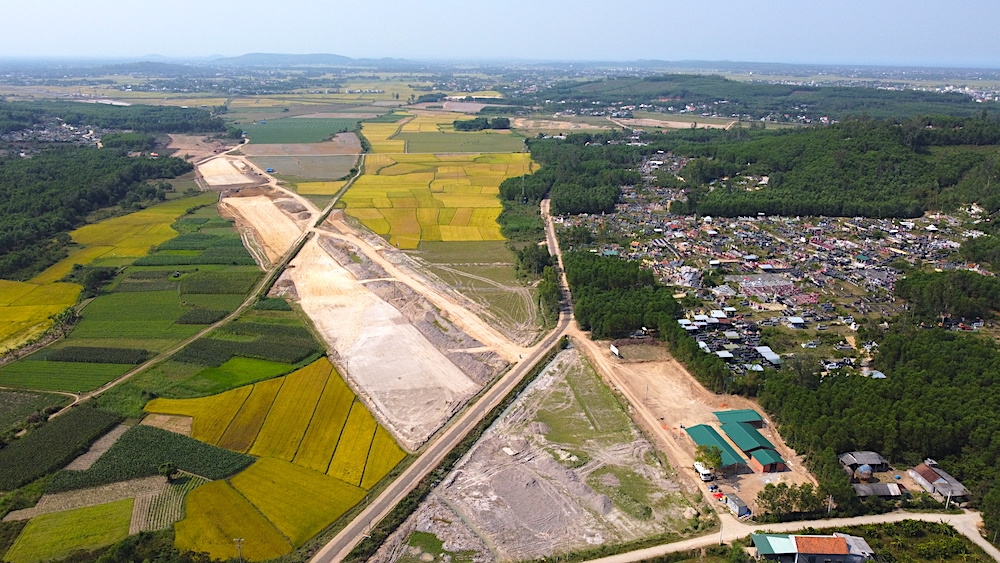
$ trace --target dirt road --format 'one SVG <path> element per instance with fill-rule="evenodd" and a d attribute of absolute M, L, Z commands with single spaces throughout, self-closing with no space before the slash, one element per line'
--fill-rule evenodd
<path fill-rule="evenodd" d="M 613 556 L 590 560 L 595 563 L 630 563 L 677 552 L 728 543 L 759 531 L 775 533 L 793 532 L 806 527 L 824 528 L 896 522 L 904 520 L 916 520 L 932 522 L 943 522 L 950 525 L 981 547 L 995 560 L 1000 561 L 1000 551 L 983 538 L 978 530 L 982 522 L 980 513 L 967 511 L 960 514 L 944 514 L 914 513 L 902 511 L 879 515 L 848 518 L 767 524 L 742 523 L 732 519 L 723 519 L 723 526 L 720 533 L 634 551 Z"/>

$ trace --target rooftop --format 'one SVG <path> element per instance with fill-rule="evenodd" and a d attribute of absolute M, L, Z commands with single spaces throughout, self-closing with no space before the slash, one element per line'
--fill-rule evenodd
<path fill-rule="evenodd" d="M 764 448 L 773 450 L 774 446 L 752 426 L 748 423 L 744 422 L 728 422 L 721 425 L 722 430 L 728 435 L 739 448 L 745 452 L 757 449 Z"/>
<path fill-rule="evenodd" d="M 706 425 L 697 425 L 685 429 L 697 445 L 717 446 L 721 451 L 722 457 L 723 467 L 727 467 L 732 465 L 745 463 L 744 459 L 722 438 L 714 428 Z"/>
<path fill-rule="evenodd" d="M 794 540 L 798 553 L 807 554 L 838 555 L 848 555 L 849 552 L 846 540 L 841 537 L 801 536 L 794 536 Z"/>
<path fill-rule="evenodd" d="M 742 409 L 740 410 L 736 410 L 718 411 L 713 413 L 718 419 L 720 423 L 741 422 L 759 422 L 763 420 L 760 414 L 751 409 Z"/>

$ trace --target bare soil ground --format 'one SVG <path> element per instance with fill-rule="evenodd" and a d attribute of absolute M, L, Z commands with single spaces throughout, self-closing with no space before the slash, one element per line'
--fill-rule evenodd
<path fill-rule="evenodd" d="M 338 155 L 352 155 L 362 153 L 360 140 L 354 132 L 336 134 L 332 140 L 319 143 L 281 144 L 249 144 L 240 148 L 240 152 L 247 156 L 315 156 Z"/>
<path fill-rule="evenodd" d="M 602 127 L 586 123 L 557 120 L 522 118 L 514 118 L 511 122 L 513 129 L 545 129 L 547 130 L 560 129 L 568 131 L 591 130 L 595 130 L 602 129 Z"/>
<path fill-rule="evenodd" d="M 66 466 L 66 470 L 73 470 L 80 471 L 89 469 L 97 460 L 103 454 L 114 445 L 114 443 L 130 428 L 125 425 L 118 425 L 91 445 L 90 449 L 85 453 L 75 459 Z"/>
<path fill-rule="evenodd" d="M 173 155 L 195 162 L 214 156 L 235 146 L 234 142 L 227 143 L 217 140 L 208 141 L 203 135 L 193 135 L 169 134 L 171 141 L 167 146 L 167 150 L 173 151 Z"/>
<path fill-rule="evenodd" d="M 707 390 L 681 365 L 662 349 L 662 359 L 630 361 L 628 350 L 624 359 L 615 358 L 610 352 L 608 342 L 590 340 L 585 333 L 575 330 L 574 339 L 604 378 L 623 394 L 636 407 L 633 417 L 657 442 L 657 446 L 666 453 L 672 465 L 687 476 L 690 484 L 699 486 L 707 494 L 707 484 L 701 482 L 695 474 L 693 467 L 696 446 L 682 428 L 699 424 L 708 424 L 718 428 L 718 421 L 712 412 L 730 409 L 753 409 L 765 416 L 766 426 L 761 432 L 776 448 L 788 465 L 789 471 L 778 473 L 754 473 L 726 476 L 720 483 L 724 492 L 737 491 L 740 497 L 753 509 L 757 494 L 768 483 L 784 482 L 788 484 L 816 483 L 815 479 L 806 469 L 802 457 L 787 446 L 756 402 L 736 395 L 717 395 Z"/>
<path fill-rule="evenodd" d="M 263 251 L 269 263 L 274 263 L 286 252 L 305 229 L 312 214 L 299 200 L 281 197 L 285 192 L 262 191 L 258 190 L 250 191 L 245 190 L 223 198 L 219 204 L 220 214 L 224 217 L 235 219 L 238 230 L 255 241 Z"/>
<path fill-rule="evenodd" d="M 348 378 L 377 415 L 408 449 L 416 449 L 481 388 L 441 352 L 398 310 L 369 290 L 322 248 L 317 237 L 306 244 L 283 276 L 294 285 L 300 304 L 324 339 L 334 350 L 339 364 L 345 367 Z"/>
<path fill-rule="evenodd" d="M 190 437 L 192 428 L 193 418 L 188 416 L 181 416 L 157 414 L 147 414 L 142 420 L 140 424 L 151 426 L 179 434 Z"/>
<path fill-rule="evenodd" d="M 207 185 L 214 188 L 220 187 L 246 185 L 262 183 L 263 179 L 249 174 L 245 164 L 237 159 L 222 157 L 212 159 L 197 165 L 198 174 Z"/>
<path fill-rule="evenodd" d="M 166 478 L 161 476 L 155 476 L 109 484 L 97 487 L 44 495 L 34 507 L 10 512 L 2 521 L 23 520 L 32 518 L 39 515 L 93 506 L 148 494 L 154 495 L 163 492 L 167 485 Z"/>
<path fill-rule="evenodd" d="M 534 559 L 671 532 L 685 535 L 698 513 L 682 493 L 678 484 L 653 453 L 653 447 L 633 425 L 612 393 L 602 385 L 575 348 L 562 352 L 494 426 L 490 428 L 423 505 L 382 548 L 374 561 L 397 561 L 407 553 L 406 539 L 413 530 L 432 533 L 445 542 L 446 551 L 472 550 L 476 561 L 513 561 Z M 470 534 L 480 537 L 480 542 L 470 541 Z"/>
<path fill-rule="evenodd" d="M 613 121 L 624 126 L 635 127 L 649 127 L 679 129 L 688 129 L 692 128 L 693 122 L 652 119 L 639 119 L 617 118 Z M 717 123 L 708 123 L 696 122 L 697 128 L 718 129 L 727 129 L 737 122 L 735 120 L 725 124 Z"/>
<path fill-rule="evenodd" d="M 302 119 L 314 118 L 321 119 L 371 119 L 377 117 L 382 114 L 373 112 L 322 112 L 320 113 L 314 113 L 292 116 L 293 118 Z"/>

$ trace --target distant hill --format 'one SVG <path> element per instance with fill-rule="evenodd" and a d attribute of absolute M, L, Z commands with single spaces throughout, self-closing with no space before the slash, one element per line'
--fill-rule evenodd
<path fill-rule="evenodd" d="M 268 53 L 250 53 L 233 57 L 226 57 L 213 60 L 210 64 L 220 66 L 282 67 L 291 66 L 353 66 L 361 61 L 349 57 L 333 54 L 290 54 Z"/>

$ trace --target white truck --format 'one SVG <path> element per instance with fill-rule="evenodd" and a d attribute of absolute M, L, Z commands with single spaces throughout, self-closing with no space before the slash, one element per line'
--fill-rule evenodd
<path fill-rule="evenodd" d="M 700 479 L 704 482 L 709 482 L 715 479 L 714 472 L 705 467 L 703 463 L 695 461 L 694 468 L 699 475 Z"/>

